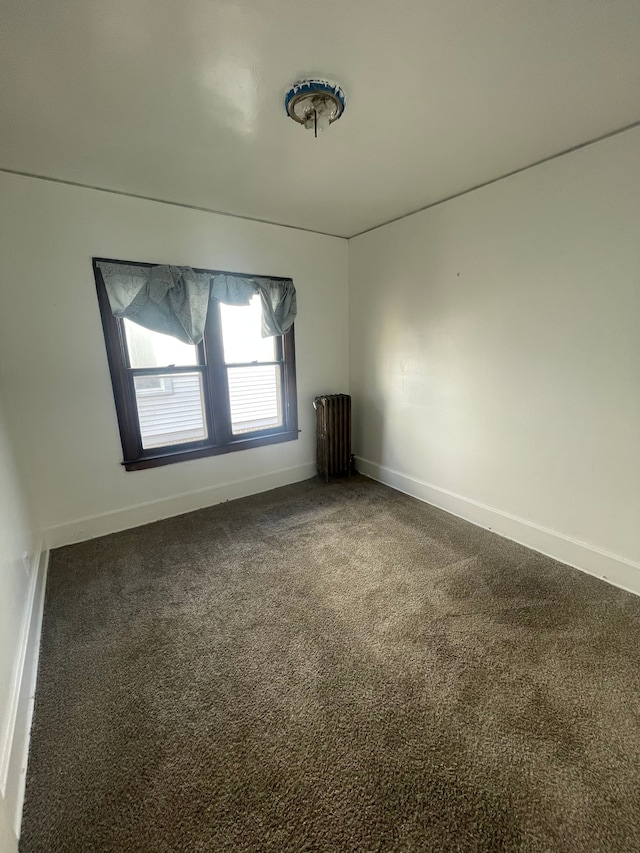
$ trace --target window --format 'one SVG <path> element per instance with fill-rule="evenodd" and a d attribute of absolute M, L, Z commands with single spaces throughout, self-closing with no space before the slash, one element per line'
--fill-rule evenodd
<path fill-rule="evenodd" d="M 294 339 L 293 326 L 281 336 L 263 338 L 261 334 L 262 310 L 260 295 L 255 295 L 248 306 L 232 306 L 210 299 L 203 342 L 196 346 L 113 316 L 100 270 L 94 261 L 94 271 L 124 455 L 124 466 L 129 471 L 295 439 L 298 435 Z"/>

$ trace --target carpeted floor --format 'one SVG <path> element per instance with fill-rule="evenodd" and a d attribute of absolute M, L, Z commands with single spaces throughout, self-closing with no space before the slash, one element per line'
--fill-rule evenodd
<path fill-rule="evenodd" d="M 46 601 L 42 651 L 21 844 L 21 853 L 120 853 L 357 851 L 468 851 L 628 853 L 640 850 L 640 599 L 359 476 L 327 485 L 310 481 L 53 552 Z"/>

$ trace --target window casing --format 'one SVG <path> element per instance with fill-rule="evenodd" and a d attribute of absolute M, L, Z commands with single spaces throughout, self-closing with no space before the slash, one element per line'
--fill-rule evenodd
<path fill-rule="evenodd" d="M 168 338 L 171 363 L 154 366 L 154 359 L 147 356 L 150 333 L 130 321 L 113 317 L 102 275 L 94 258 L 94 273 L 123 449 L 123 464 L 127 471 L 136 470 L 297 439 L 298 435 L 294 331 L 293 326 L 283 335 L 254 342 L 248 353 L 257 357 L 246 361 L 235 360 L 248 350 L 243 345 L 245 325 L 248 339 L 254 331 L 248 309 L 223 305 L 215 299 L 210 300 L 203 342 L 193 347 Z M 182 394 L 180 405 L 176 405 L 178 391 Z"/>

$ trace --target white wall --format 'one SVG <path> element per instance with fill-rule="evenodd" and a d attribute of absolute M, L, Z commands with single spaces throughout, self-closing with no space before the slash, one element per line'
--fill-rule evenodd
<path fill-rule="evenodd" d="M 0 351 L 13 423 L 21 438 L 18 447 L 50 545 L 84 538 L 313 475 L 315 454 L 312 399 L 315 394 L 348 391 L 347 290 L 347 244 L 345 240 L 39 180 L 0 174 L 0 229 L 3 245 L 0 273 Z M 122 454 L 91 266 L 92 256 L 217 268 L 293 278 L 298 292 L 296 343 L 300 440 L 137 472 L 125 472 L 120 464 Z M 251 481 L 230 488 L 224 484 L 246 480 Z"/>
<path fill-rule="evenodd" d="M 557 550 L 568 546 L 565 537 L 638 564 L 640 560 L 640 132 L 637 128 L 351 240 L 349 245 L 351 390 L 355 408 L 355 448 L 362 470 L 474 520 L 518 538 L 571 562 Z M 522 521 L 544 528 L 523 533 Z M 590 568 L 597 573 L 606 556 L 600 555 Z M 515 517 L 498 519 L 487 507 Z M 585 550 L 577 561 L 591 559 Z"/>
<path fill-rule="evenodd" d="M 30 609 L 30 595 L 39 555 L 39 533 L 28 508 L 23 486 L 7 429 L 4 403 L 0 396 L 0 850 L 4 853 L 16 848 L 12 830 L 16 804 L 7 791 L 13 790 L 13 779 L 9 779 L 9 761 L 15 728 L 20 684 Z M 23 557 L 26 552 L 31 571 L 26 571 Z"/>

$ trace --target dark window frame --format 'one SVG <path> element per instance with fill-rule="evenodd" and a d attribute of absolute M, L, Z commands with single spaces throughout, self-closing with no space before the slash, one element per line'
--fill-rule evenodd
<path fill-rule="evenodd" d="M 98 261 L 150 267 L 156 264 L 98 258 L 93 258 L 93 268 L 123 452 L 122 464 L 128 472 L 294 440 L 298 438 L 297 398 L 294 326 L 276 339 L 276 361 L 259 363 L 280 365 L 283 426 L 232 435 L 227 375 L 228 368 L 239 365 L 225 363 L 223 349 L 219 303 L 212 299 L 208 313 L 204 339 L 198 346 L 198 364 L 183 367 L 135 368 L 130 367 L 123 321 L 112 314 Z M 208 439 L 144 450 L 142 446 L 134 387 L 134 375 L 165 375 L 201 372 Z M 198 268 L 194 271 L 214 275 L 224 271 Z M 248 274 L 223 272 L 227 275 L 253 276 Z"/>

